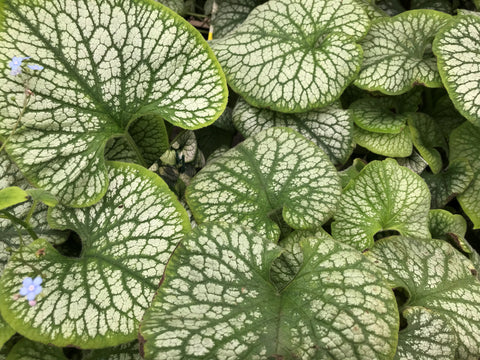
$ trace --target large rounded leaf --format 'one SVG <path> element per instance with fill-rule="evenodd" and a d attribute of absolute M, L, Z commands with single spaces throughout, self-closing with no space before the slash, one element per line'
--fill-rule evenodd
<path fill-rule="evenodd" d="M 250 137 L 261 131 L 271 127 L 275 127 L 279 126 L 292 128 L 322 148 L 334 164 L 342 164 L 346 162 L 353 149 L 353 145 L 352 122 L 350 112 L 335 104 L 321 109 L 299 114 L 287 114 L 265 109 L 256 108 L 242 99 L 239 99 L 234 109 L 233 116 L 233 121 L 235 126 L 241 133 L 245 137 Z"/>
<path fill-rule="evenodd" d="M 319 360 L 350 359 L 392 359 L 397 342 L 398 316 L 395 298 L 375 269 L 360 253 L 343 244 L 329 239 L 312 239 L 301 243 L 304 261 L 295 279 L 280 292 L 270 280 L 269 274 L 272 263 L 283 250 L 250 230 L 237 225 L 215 224 L 211 223 L 195 229 L 182 243 L 172 257 L 166 270 L 165 279 L 156 296 L 151 308 L 146 312 L 140 329 L 146 359 L 315 359 Z"/>
<path fill-rule="evenodd" d="M 430 235 L 428 227 L 428 215 L 430 204 L 430 194 L 427 186 L 421 178 L 410 170 L 397 164 L 392 158 L 382 161 L 373 161 L 364 168 L 360 174 L 342 195 L 335 217 L 335 221 L 332 225 L 332 234 L 334 238 L 348 243 L 361 250 L 374 246 L 374 237 L 377 232 L 392 230 L 397 231 L 402 235 L 428 239 Z"/>
<path fill-rule="evenodd" d="M 27 0 L 4 0 L 2 4 L 2 30 L 0 34 L 0 50 L 4 57 L 27 56 L 45 68 L 31 75 L 23 74 L 12 76 L 5 60 L 0 66 L 0 139 L 7 137 L 16 123 L 25 95 L 24 82 L 35 94 L 22 117 L 21 125 L 7 143 L 6 149 L 32 184 L 50 191 L 70 206 L 88 206 L 98 201 L 106 191 L 108 183 L 104 160 L 104 148 L 108 139 L 123 136 L 135 151 L 137 146 L 128 133 L 129 124 L 141 116 L 155 114 L 181 127 L 198 128 L 212 123 L 224 110 L 226 99 L 225 80 L 218 64 L 201 35 L 179 16 L 160 4 L 145 0 L 41 0 L 32 2 Z"/>
<path fill-rule="evenodd" d="M 440 29 L 447 23 L 451 16 L 434 10 L 412 10 L 398 15 L 392 18 L 387 17 L 375 20 L 368 34 L 361 43 L 364 53 L 364 60 L 355 85 L 368 90 L 377 90 L 390 95 L 398 95 L 406 92 L 419 83 L 428 87 L 441 87 L 442 83 L 437 68 L 436 59 L 431 50 L 433 38 Z"/>
<path fill-rule="evenodd" d="M 167 261 L 180 240 L 190 228 L 187 214 L 174 195 L 159 177 L 139 166 L 113 163 L 109 167 L 110 185 L 105 197 L 93 207 L 78 209 L 56 206 L 48 215 L 52 225 L 60 229 L 68 228 L 76 231 L 83 241 L 80 258 L 71 258 L 63 256 L 45 240 L 40 239 L 21 249 L 10 258 L 0 282 L 0 310 L 2 315 L 13 328 L 30 339 L 59 346 L 75 346 L 85 348 L 96 348 L 115 345 L 135 339 L 139 320 L 149 303 L 161 279 Z M 37 299 L 37 306 L 31 306 L 23 298 L 15 300 L 24 278 L 41 276 L 43 290 Z"/>
<path fill-rule="evenodd" d="M 367 131 L 355 125 L 353 134 L 355 143 L 367 149 L 376 154 L 391 157 L 406 157 L 411 155 L 413 150 L 413 144 L 411 134 L 407 126 L 400 133 L 396 134 L 382 133 Z"/>
<path fill-rule="evenodd" d="M 455 359 L 460 360 L 471 360 L 480 358 L 480 339 L 478 335 L 480 331 L 480 282 L 476 277 L 476 271 L 471 262 L 445 241 L 437 240 L 423 240 L 401 237 L 393 237 L 379 241 L 376 245 L 367 255 L 382 271 L 386 279 L 391 283 L 392 287 L 403 289 L 407 296 L 406 303 L 399 307 L 401 311 L 417 306 L 422 306 L 444 318 L 454 330 L 458 341 Z M 436 339 L 431 338 L 432 346 L 436 346 Z"/>
<path fill-rule="evenodd" d="M 438 58 L 438 67 L 444 84 L 455 106 L 459 112 L 475 125 L 480 127 L 480 17 L 473 15 L 468 16 L 458 16 L 439 32 L 435 38 L 433 50 Z"/>
<path fill-rule="evenodd" d="M 211 44 L 225 72 L 230 86 L 253 105 L 283 112 L 300 112 L 324 106 L 336 100 L 358 72 L 361 60 L 361 48 L 356 42 L 368 32 L 369 20 L 361 5 L 354 0 L 344 0 L 340 2 L 333 0 L 272 0 L 255 8 L 244 22 L 237 29 L 221 39 L 214 40 Z"/>
<path fill-rule="evenodd" d="M 289 128 L 270 128 L 246 140 L 204 167 L 193 180 L 186 192 L 186 199 L 197 222 L 214 221 L 238 222 L 251 227 L 273 240 L 277 240 L 280 235 L 280 227 L 284 221 L 293 229 L 308 229 L 320 227 L 334 213 L 340 194 L 340 181 L 335 168 L 319 148 L 299 134 Z"/>
<path fill-rule="evenodd" d="M 465 213 L 469 216 L 473 223 L 475 229 L 480 228 L 480 164 L 479 160 L 480 148 L 480 129 L 467 122 L 462 125 L 452 132 L 450 139 L 450 161 L 452 162 L 458 159 L 468 159 L 473 172 L 473 178 L 470 184 L 464 192 L 460 195 L 457 198 Z"/>

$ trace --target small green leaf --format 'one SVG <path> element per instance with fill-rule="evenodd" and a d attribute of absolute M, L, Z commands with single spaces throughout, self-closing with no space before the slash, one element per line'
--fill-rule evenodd
<path fill-rule="evenodd" d="M 457 235 L 462 238 L 465 236 L 467 229 L 467 224 L 465 219 L 460 215 L 455 215 L 445 210 L 441 209 L 437 209 L 429 211 L 429 228 L 433 239 L 450 240 L 448 234 L 453 234 Z"/>
<path fill-rule="evenodd" d="M 223 37 L 232 31 L 241 24 L 255 7 L 267 1 L 265 0 L 224 0 L 220 1 L 217 1 L 217 11 L 212 18 L 211 23 L 214 29 L 213 36 L 215 39 Z"/>
<path fill-rule="evenodd" d="M 447 169 L 437 174 L 426 172 L 421 175 L 429 187 L 432 197 L 431 208 L 442 208 L 449 202 L 460 194 L 464 193 L 472 181 L 474 174 L 472 168 L 469 163 L 465 158 L 458 158 L 451 161 Z"/>
<path fill-rule="evenodd" d="M 83 360 L 142 360 L 139 351 L 139 345 L 138 340 L 130 343 L 120 345 L 116 347 L 110 348 L 100 349 L 91 351 L 84 355 Z"/>
<path fill-rule="evenodd" d="M 142 116 L 155 115 L 183 128 L 195 129 L 212 124 L 225 108 L 227 91 L 225 78 L 215 57 L 200 33 L 173 11 L 154 1 L 142 0 L 129 1 L 125 0 L 52 0 L 47 3 L 22 0 L 4 0 L 2 4 L 2 22 L 0 38 L 0 50 L 5 58 L 22 55 L 29 56 L 45 68 L 30 77 L 8 75 L 0 77 L 0 139 L 5 139 L 14 127 L 26 96 L 25 85 L 34 93 L 14 135 L 9 138 L 6 150 L 32 184 L 51 192 L 65 205 L 77 207 L 90 206 L 102 198 L 108 186 L 104 155 L 105 144 L 112 138 L 123 137 L 128 140 L 131 135 L 128 131 L 134 121 Z M 0 70 L 4 75 L 9 71 L 6 61 L 1 61 Z"/>
<path fill-rule="evenodd" d="M 166 263 L 178 243 L 190 228 L 187 214 L 175 196 L 158 176 L 137 165 L 117 163 L 112 163 L 108 165 L 110 184 L 105 197 L 93 207 L 76 209 L 58 205 L 49 211 L 49 221 L 54 228 L 74 230 L 82 240 L 82 250 L 79 258 L 71 258 L 62 255 L 45 240 L 40 239 L 20 249 L 10 258 L 0 282 L 0 310 L 4 318 L 16 331 L 33 340 L 58 346 L 73 346 L 83 348 L 98 348 L 116 345 L 136 339 L 139 322 L 161 280 Z M 41 276 L 43 291 L 37 298 L 37 306 L 31 306 L 22 298 L 15 301 L 24 277 Z"/>
<path fill-rule="evenodd" d="M 24 202 L 29 199 L 29 194 L 22 189 L 16 186 L 12 186 L 0 190 L 0 210 L 2 210 L 10 207 Z"/>
<path fill-rule="evenodd" d="M 233 111 L 233 121 L 236 127 L 243 136 L 247 138 L 256 134 L 261 131 L 271 127 L 288 127 L 294 129 L 324 150 L 334 164 L 342 164 L 346 162 L 353 150 L 353 144 L 352 121 L 350 112 L 341 108 L 337 103 L 319 110 L 313 110 L 305 113 L 295 114 L 287 114 L 265 109 L 256 108 L 242 99 L 239 99 Z"/>
<path fill-rule="evenodd" d="M 389 95 L 397 95 L 405 93 L 417 84 L 421 84 L 428 87 L 441 87 L 442 83 L 437 68 L 436 59 L 431 50 L 433 38 L 442 27 L 451 19 L 450 15 L 432 10 L 412 10 L 400 14 L 392 18 L 381 18 L 374 21 L 370 30 L 364 40 L 360 43 L 364 52 L 364 58 L 360 72 L 354 84 L 369 91 L 377 90 Z"/>
<path fill-rule="evenodd" d="M 253 105 L 259 107 L 267 107 L 274 111 L 289 112 L 301 112 L 325 106 L 336 100 L 358 73 L 362 55 L 361 48 L 356 42 L 366 34 L 369 24 L 369 18 L 359 3 L 354 0 L 321 0 L 301 2 L 286 0 L 272 0 L 255 8 L 248 17 L 237 29 L 221 39 L 213 40 L 211 44 L 226 75 L 229 85 Z"/>
<path fill-rule="evenodd" d="M 29 189 L 26 191 L 33 201 L 38 201 L 43 203 L 48 206 L 53 207 L 55 207 L 58 203 L 58 202 L 57 198 L 47 191 L 46 191 L 42 189 Z"/>
<path fill-rule="evenodd" d="M 394 230 L 405 236 L 414 236 L 424 239 L 430 239 L 430 234 L 428 228 L 428 213 L 430 205 L 430 195 L 427 186 L 419 176 L 408 169 L 399 165 L 392 159 L 387 159 L 383 161 L 374 161 L 368 164 L 354 181 L 354 183 L 345 190 L 339 203 L 332 227 L 332 236 L 336 239 L 350 244 L 360 250 L 372 248 L 374 244 L 374 236 L 378 231 Z"/>
<path fill-rule="evenodd" d="M 295 279 L 284 290 L 278 290 L 269 275 L 272 263 L 283 250 L 250 229 L 234 225 L 209 223 L 193 230 L 175 252 L 167 267 L 164 281 L 143 320 L 140 329 L 146 359 L 245 359 L 256 358 L 337 360 L 342 359 L 392 359 L 397 342 L 398 316 L 394 296 L 372 264 L 360 254 L 348 246 L 327 238 L 312 238 L 301 243 L 304 261 Z"/>
<path fill-rule="evenodd" d="M 452 132 L 449 143 L 450 147 L 450 161 L 452 162 L 457 159 L 466 158 L 469 162 L 473 171 L 473 178 L 467 189 L 460 195 L 457 198 L 464 211 L 472 221 L 475 229 L 480 228 L 480 164 L 479 160 L 480 148 L 480 129 L 467 122 L 462 125 Z"/>
<path fill-rule="evenodd" d="M 354 158 L 352 165 L 348 168 L 340 172 L 339 173 L 340 178 L 342 187 L 342 189 L 344 189 L 348 186 L 354 182 L 354 181 L 358 176 L 366 165 L 366 163 L 363 159 L 356 158 L 355 160 Z"/>
<path fill-rule="evenodd" d="M 400 330 L 397 351 L 394 360 L 405 360 L 409 359 L 422 360 L 455 360 L 455 350 L 457 346 L 457 340 L 455 332 L 446 320 L 442 316 L 423 307 L 416 306 L 407 308 L 403 313 L 403 315 L 409 325 L 404 329 Z"/>
<path fill-rule="evenodd" d="M 362 129 L 357 126 L 354 126 L 353 133 L 355 143 L 377 154 L 389 157 L 406 157 L 412 155 L 413 143 L 409 128 L 405 126 L 401 132 L 397 134 L 379 133 L 367 131 Z"/>
<path fill-rule="evenodd" d="M 432 107 L 431 111 L 426 111 L 435 121 L 437 127 L 442 133 L 445 138 L 448 138 L 453 130 L 464 122 L 465 118 L 456 110 L 451 100 L 447 94 L 438 99 Z"/>
<path fill-rule="evenodd" d="M 408 118 L 408 123 L 413 143 L 421 156 L 428 164 L 431 170 L 434 174 L 438 174 L 442 170 L 443 164 L 441 155 L 437 148 L 440 148 L 446 150 L 447 147 L 446 142 L 442 134 L 435 121 L 429 115 L 421 113 L 412 113 Z"/>
<path fill-rule="evenodd" d="M 7 360 L 67 360 L 67 358 L 64 354 L 61 348 L 46 345 L 24 338 L 17 342 L 10 351 L 6 359 Z"/>
<path fill-rule="evenodd" d="M 416 111 L 421 100 L 420 91 L 415 91 L 398 97 L 369 97 L 360 99 L 351 104 L 349 108 L 352 113 L 353 120 L 358 127 L 371 132 L 397 134 L 401 132 L 406 125 L 408 116 L 405 112 Z"/>
<path fill-rule="evenodd" d="M 134 121 L 129 127 L 127 135 L 109 140 L 106 146 L 105 155 L 106 160 L 119 161 L 136 163 L 145 167 L 149 167 L 168 149 L 169 145 L 168 136 L 163 119 L 157 116 L 144 116 Z"/>
<path fill-rule="evenodd" d="M 340 183 L 336 170 L 321 150 L 315 145 L 293 130 L 286 128 L 270 128 L 246 140 L 204 167 L 193 180 L 186 192 L 186 199 L 198 224 L 208 221 L 233 221 L 253 228 L 271 240 L 278 240 L 283 222 L 295 229 L 315 229 L 329 219 L 335 210 L 340 193 Z"/>
<path fill-rule="evenodd" d="M 378 267 L 392 287 L 404 290 L 409 298 L 400 308 L 401 312 L 412 307 L 421 306 L 440 316 L 448 322 L 455 332 L 458 342 L 455 358 L 457 360 L 477 359 L 480 355 L 480 339 L 478 335 L 480 331 L 480 282 L 476 277 L 476 271 L 471 262 L 445 241 L 437 240 L 421 240 L 403 237 L 393 237 L 379 241 L 376 245 L 367 255 Z M 430 339 L 434 344 L 436 339 Z"/>
<path fill-rule="evenodd" d="M 480 69 L 477 67 L 480 62 L 480 17 L 473 15 L 454 17 L 451 22 L 438 33 L 434 41 L 433 50 L 438 59 L 438 66 L 442 80 L 457 110 L 473 124 L 480 127 Z"/>

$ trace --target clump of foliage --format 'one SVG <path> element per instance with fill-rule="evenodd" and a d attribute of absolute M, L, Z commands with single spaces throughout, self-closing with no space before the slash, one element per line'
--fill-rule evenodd
<path fill-rule="evenodd" d="M 170 0 L 159 3 L 152 0 L 0 0 L 0 50 L 0 359 L 99 359 L 478 359 L 480 355 L 480 242 L 480 1 L 312 0 Z"/>

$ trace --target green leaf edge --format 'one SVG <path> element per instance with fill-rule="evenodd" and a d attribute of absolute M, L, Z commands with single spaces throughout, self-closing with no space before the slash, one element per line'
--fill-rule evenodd
<path fill-rule="evenodd" d="M 471 15 L 463 15 L 461 16 L 453 17 L 448 24 L 443 27 L 437 34 L 434 39 L 432 47 L 432 50 L 437 59 L 437 68 L 441 77 L 443 84 L 442 84 L 446 90 L 450 99 L 454 105 L 457 111 L 475 126 L 480 126 L 480 118 L 475 118 L 469 114 L 465 111 L 463 106 L 458 99 L 460 98 L 456 95 L 454 89 L 452 89 L 447 81 L 447 74 L 444 68 L 445 62 L 440 51 L 439 46 L 440 38 L 448 31 L 457 25 L 461 20 L 463 16 L 467 16 L 473 18 L 475 17 Z M 480 30 L 480 21 L 478 21 L 479 28 Z M 476 6 L 480 6 L 480 4 Z"/>
<path fill-rule="evenodd" d="M 11 186 L 0 190 L 0 211 L 10 207 L 24 202 L 29 200 L 29 195 L 26 191 L 22 189 L 17 186 Z"/>
<path fill-rule="evenodd" d="M 418 13 L 431 13 L 439 18 L 452 18 L 452 16 L 448 14 L 439 11 L 428 9 L 416 9 L 404 12 L 393 17 L 387 17 L 379 18 L 372 20 L 371 27 L 375 24 L 380 22 L 389 21 L 395 18 L 399 17 L 403 17 L 413 12 Z M 396 92 L 387 91 L 382 88 L 378 87 L 373 87 L 363 86 L 355 80 L 354 85 L 361 89 L 369 91 L 378 91 L 384 94 L 389 95 L 401 95 L 416 87 L 417 80 L 413 80 L 415 81 L 401 90 Z M 444 86 L 443 82 L 421 82 L 422 85 L 429 88 L 439 88 Z M 444 30 L 442 28 L 439 32 Z M 438 65 L 438 59 L 437 62 Z"/>

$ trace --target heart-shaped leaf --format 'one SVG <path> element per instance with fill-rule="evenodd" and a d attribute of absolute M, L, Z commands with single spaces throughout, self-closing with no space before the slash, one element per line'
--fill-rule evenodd
<path fill-rule="evenodd" d="M 371 248 L 374 244 L 374 235 L 380 231 L 394 230 L 405 236 L 415 236 L 419 238 L 429 239 L 430 235 L 428 227 L 428 215 L 430 204 L 430 195 L 427 186 L 419 176 L 408 169 L 399 165 L 392 159 L 387 159 L 383 161 L 374 161 L 368 164 L 354 181 L 354 183 L 345 190 L 339 203 L 332 227 L 332 234 L 334 238 L 348 243 L 360 250 Z"/>
<path fill-rule="evenodd" d="M 309 0 L 300 2 L 287 0 L 272 0 L 255 8 L 248 17 L 237 29 L 221 39 L 213 40 L 211 44 L 226 74 L 229 85 L 252 105 L 282 112 L 301 112 L 325 106 L 336 100 L 356 75 L 360 66 L 362 50 L 356 41 L 363 37 L 368 30 L 369 18 L 359 3 L 353 0 L 343 0 L 341 3 L 335 0 Z"/>
<path fill-rule="evenodd" d="M 246 359 L 255 354 L 258 358 L 311 359 L 391 359 L 395 351 L 398 322 L 396 304 L 393 295 L 375 269 L 363 256 L 346 245 L 330 239 L 310 239 L 301 243 L 304 261 L 295 279 L 280 292 L 271 281 L 269 275 L 272 262 L 282 253 L 281 249 L 249 229 L 234 225 L 210 223 L 194 229 L 175 252 L 166 269 L 165 279 L 156 296 L 152 305 L 145 315 L 140 330 L 146 359 L 218 359 L 225 358 Z"/>
<path fill-rule="evenodd" d="M 86 206 L 96 203 L 104 194 L 108 185 L 104 156 L 104 146 L 110 138 L 121 137 L 129 140 L 128 130 L 133 121 L 144 115 L 153 115 L 164 118 L 177 126 L 194 129 L 211 124 L 222 112 L 226 103 L 226 90 L 225 80 L 218 63 L 202 36 L 182 18 L 160 4 L 150 1 L 98 0 L 94 1 L 60 0 L 29 2 L 22 0 L 7 0 L 2 3 L 2 24 L 0 36 L 0 49 L 5 58 L 22 55 L 29 56 L 45 68 L 40 71 L 11 76 L 5 60 L 0 65 L 0 72 L 5 75 L 0 78 L 0 139 L 6 138 L 14 127 L 26 97 L 32 97 L 25 86 L 35 94 L 24 112 L 17 130 L 7 143 L 6 149 L 32 184 L 52 192 L 63 203 L 70 206 Z M 133 141 L 128 142 L 135 148 Z"/>
<path fill-rule="evenodd" d="M 412 138 L 408 127 L 405 127 L 400 133 L 395 134 L 372 132 L 363 129 L 355 125 L 353 130 L 354 140 L 357 144 L 377 154 L 390 157 L 406 157 L 412 154 L 413 146 Z"/>
<path fill-rule="evenodd" d="M 23 338 L 13 346 L 8 355 L 7 359 L 10 360 L 66 360 L 68 359 L 64 354 L 61 348 L 46 345 Z"/>
<path fill-rule="evenodd" d="M 97 348 L 116 345 L 135 339 L 139 320 L 148 305 L 161 279 L 167 261 L 178 243 L 190 227 L 186 212 L 164 182 L 156 175 L 139 166 L 112 162 L 108 167 L 110 183 L 105 197 L 93 207 L 77 209 L 69 208 L 59 205 L 49 211 L 49 222 L 56 228 L 74 230 L 83 241 L 80 258 L 69 258 L 62 255 L 45 240 L 40 239 L 21 249 L 10 258 L 0 282 L 0 311 L 5 320 L 17 331 L 33 340 L 60 346 L 74 346 L 84 348 Z M 38 297 L 36 306 L 30 306 L 28 302 L 14 297 L 18 293 L 24 278 L 41 276 L 43 290 Z"/>
<path fill-rule="evenodd" d="M 354 84 L 370 91 L 377 90 L 390 95 L 398 95 L 406 92 L 416 85 L 421 84 L 428 87 L 441 87 L 442 83 L 437 68 L 436 59 L 431 50 L 433 38 L 442 27 L 451 19 L 450 15 L 432 10 L 412 10 L 400 14 L 392 18 L 386 17 L 374 21 L 366 37 L 361 43 L 364 53 L 364 58 L 360 72 Z"/>
<path fill-rule="evenodd" d="M 463 193 L 468 187 L 474 176 L 473 171 L 468 161 L 463 158 L 459 158 L 450 162 L 448 168 L 437 174 L 426 172 L 421 175 L 427 184 L 430 190 L 432 196 L 431 201 L 431 208 L 443 208 L 446 204 L 452 200 L 458 195 Z"/>
<path fill-rule="evenodd" d="M 213 26 L 213 36 L 215 39 L 223 37 L 232 31 L 242 23 L 248 16 L 251 11 L 257 6 L 267 1 L 265 0 L 224 0 L 217 2 L 217 11 L 212 18 L 211 23 Z"/>
<path fill-rule="evenodd" d="M 408 359 L 423 360 L 454 360 L 457 343 L 455 332 L 446 320 L 442 316 L 423 307 L 417 306 L 408 308 L 402 313 L 409 326 L 399 331 L 399 338 L 397 350 L 394 360 L 404 360 Z"/>
<path fill-rule="evenodd" d="M 462 360 L 479 358 L 480 354 L 480 339 L 478 335 L 480 331 L 480 281 L 475 277 L 476 271 L 470 261 L 444 241 L 438 240 L 421 240 L 403 237 L 393 237 L 379 241 L 367 255 L 382 271 L 385 277 L 392 287 L 403 289 L 408 297 L 405 304 L 400 307 L 401 312 L 411 307 L 422 306 L 443 317 L 450 325 L 454 329 L 458 342 L 455 359 Z M 436 340 L 430 339 L 434 345 Z"/>
<path fill-rule="evenodd" d="M 204 167 L 193 180 L 186 192 L 186 199 L 197 222 L 216 221 L 237 222 L 253 228 L 271 240 L 278 240 L 284 222 L 293 229 L 316 229 L 329 219 L 335 210 L 340 194 L 340 182 L 336 170 L 321 150 L 315 145 L 293 130 L 286 128 L 270 128 L 246 140 Z"/>
<path fill-rule="evenodd" d="M 433 50 L 438 59 L 438 67 L 444 84 L 457 110 L 476 126 L 480 126 L 480 69 L 478 65 L 480 61 L 480 17 L 473 15 L 457 16 L 437 34 L 434 43 Z"/>
<path fill-rule="evenodd" d="M 465 213 L 469 216 L 473 223 L 475 229 L 480 228 L 480 164 L 479 160 L 480 148 L 480 128 L 473 125 L 467 122 L 462 125 L 452 132 L 449 143 L 450 149 L 450 161 L 452 162 L 458 159 L 466 158 L 469 162 L 473 171 L 473 178 L 467 189 L 460 195 L 457 198 Z"/>
<path fill-rule="evenodd" d="M 432 172 L 436 174 L 441 171 L 443 166 L 441 154 L 437 149 L 438 148 L 446 150 L 446 142 L 441 132 L 433 118 L 426 114 L 420 113 L 412 113 L 408 119 L 408 123 L 413 143 L 415 147 L 421 156 L 428 164 Z"/>
<path fill-rule="evenodd" d="M 234 109 L 233 116 L 233 121 L 235 126 L 244 137 L 250 137 L 261 131 L 271 127 L 288 127 L 297 131 L 308 139 L 312 141 L 324 150 L 334 164 L 342 164 L 346 162 L 350 155 L 353 149 L 352 119 L 349 111 L 343 109 L 337 104 L 332 105 L 321 109 L 298 114 L 288 114 L 277 112 L 270 110 L 257 108 L 250 105 L 242 99 L 239 99 Z"/>

